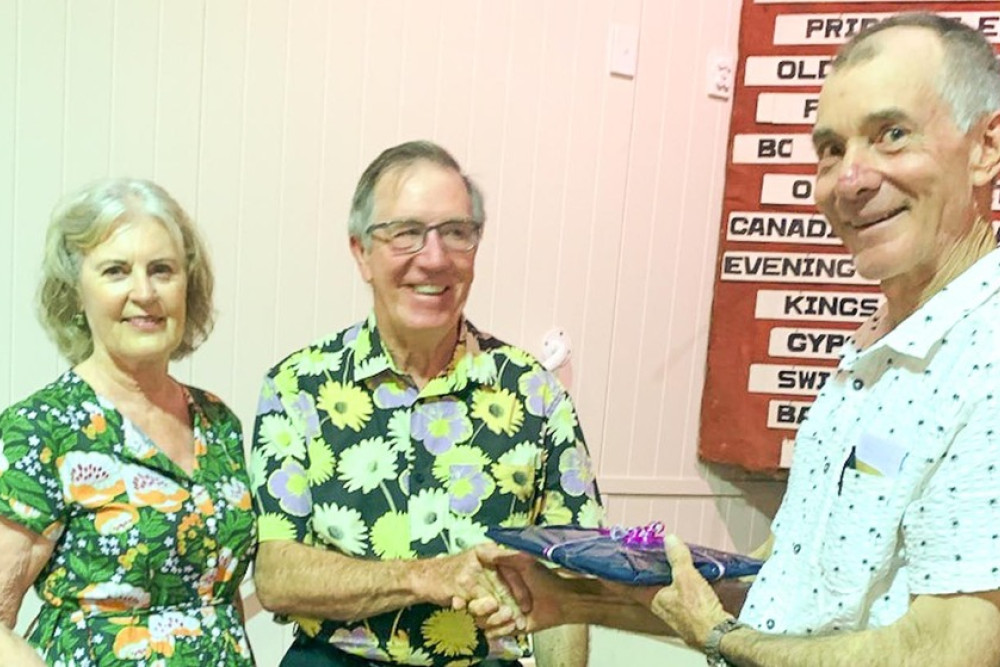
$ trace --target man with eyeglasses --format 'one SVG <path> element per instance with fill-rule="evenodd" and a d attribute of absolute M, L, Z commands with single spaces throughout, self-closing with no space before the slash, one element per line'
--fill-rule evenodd
<path fill-rule="evenodd" d="M 355 190 L 349 221 L 350 246 L 363 279 L 372 286 L 374 310 L 366 320 L 287 357 L 267 374 L 259 403 L 251 462 L 260 541 L 255 577 L 261 604 L 297 624 L 296 641 L 281 664 L 285 665 L 517 665 L 528 649 L 524 635 L 488 640 L 464 608 L 469 599 L 493 599 L 491 611 L 524 628 L 518 602 L 493 570 L 483 565 L 497 547 L 486 542 L 485 529 L 490 525 L 572 524 L 598 526 L 603 514 L 588 453 L 572 401 L 556 379 L 526 352 L 479 331 L 463 317 L 485 218 L 482 194 L 449 153 L 431 142 L 410 142 L 385 150 L 363 173 Z M 587 665 L 587 626 L 567 626 L 534 635 L 537 667 Z"/>

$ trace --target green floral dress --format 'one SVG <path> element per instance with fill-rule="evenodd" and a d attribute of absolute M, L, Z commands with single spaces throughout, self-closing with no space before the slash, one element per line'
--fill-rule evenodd
<path fill-rule="evenodd" d="M 55 551 L 34 584 L 44 604 L 28 638 L 50 665 L 81 667 L 121 665 L 198 665 L 241 666 L 254 664 L 235 601 L 239 585 L 252 558 L 256 536 L 238 418 L 216 397 L 192 387 L 188 391 L 197 467 L 189 476 L 74 372 L 68 371 L 54 382 L 0 414 L 0 515 L 56 542 Z"/>
<path fill-rule="evenodd" d="M 294 540 L 360 558 L 382 560 L 423 558 L 458 553 L 486 540 L 486 527 L 494 525 L 574 524 L 593 528 L 604 520 L 591 462 L 572 401 L 556 378 L 527 353 L 465 325 L 451 365 L 418 391 L 384 351 L 373 314 L 367 321 L 293 354 L 273 369 L 265 381 L 259 405 L 250 464 L 261 541 Z M 374 663 L 465 667 L 490 657 L 515 661 L 528 650 L 524 638 L 487 639 L 467 612 L 423 604 L 353 622 L 294 616 L 302 634 Z"/>

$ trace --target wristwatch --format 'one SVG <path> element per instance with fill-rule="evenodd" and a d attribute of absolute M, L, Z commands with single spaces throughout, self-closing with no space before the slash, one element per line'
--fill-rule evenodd
<path fill-rule="evenodd" d="M 721 653 L 720 646 L 722 638 L 731 631 L 748 626 L 740 622 L 735 617 L 731 617 L 716 625 L 710 632 L 705 642 L 704 651 L 706 655 L 707 663 L 709 667 L 730 667 L 731 663 L 729 663 Z"/>

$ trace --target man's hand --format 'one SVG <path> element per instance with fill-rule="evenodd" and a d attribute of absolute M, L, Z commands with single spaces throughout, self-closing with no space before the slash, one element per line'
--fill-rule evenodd
<path fill-rule="evenodd" d="M 530 608 L 530 600 L 527 596 L 527 589 L 515 579 L 513 586 L 508 586 L 501 578 L 492 564 L 501 548 L 493 544 L 484 544 L 474 549 L 453 555 L 424 560 L 415 584 L 421 595 L 427 602 L 456 610 L 467 609 L 471 601 L 478 601 L 477 609 L 491 609 L 490 614 L 500 614 L 522 632 L 527 623 L 521 605 Z"/>
<path fill-rule="evenodd" d="M 576 592 L 569 580 L 542 564 L 532 556 L 525 553 L 496 547 L 487 552 L 479 551 L 486 565 L 495 568 L 500 575 L 507 589 L 512 592 L 526 621 L 525 625 L 516 624 L 516 617 L 487 597 L 482 597 L 469 601 L 467 609 L 477 620 L 477 624 L 492 638 L 520 632 L 534 632 L 567 623 L 564 606 L 567 601 L 571 601 Z"/>
<path fill-rule="evenodd" d="M 658 589 L 646 587 L 642 588 L 621 586 L 621 590 L 646 606 L 688 644 L 699 649 L 703 647 L 711 629 L 731 616 L 724 608 L 719 598 L 711 586 L 694 567 L 689 549 L 676 535 L 667 535 L 664 540 L 667 558 L 671 566 L 672 581 L 670 585 Z"/>

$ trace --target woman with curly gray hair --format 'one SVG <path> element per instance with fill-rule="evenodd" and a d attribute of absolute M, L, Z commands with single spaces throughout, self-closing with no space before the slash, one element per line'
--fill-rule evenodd
<path fill-rule="evenodd" d="M 238 587 L 253 554 L 255 538 L 239 420 L 216 396 L 171 378 L 168 363 L 193 352 L 211 331 L 213 278 L 205 248 L 189 216 L 165 190 L 148 180 L 116 179 L 97 182 L 66 199 L 55 209 L 47 234 L 38 306 L 42 323 L 72 367 L 53 382 L 0 414 L 0 591 L 0 621 L 13 628 L 24 593 L 33 584 L 44 604 L 27 639 L 49 664 L 110 665 L 138 660 L 244 665 L 253 663 L 243 624 Z"/>

